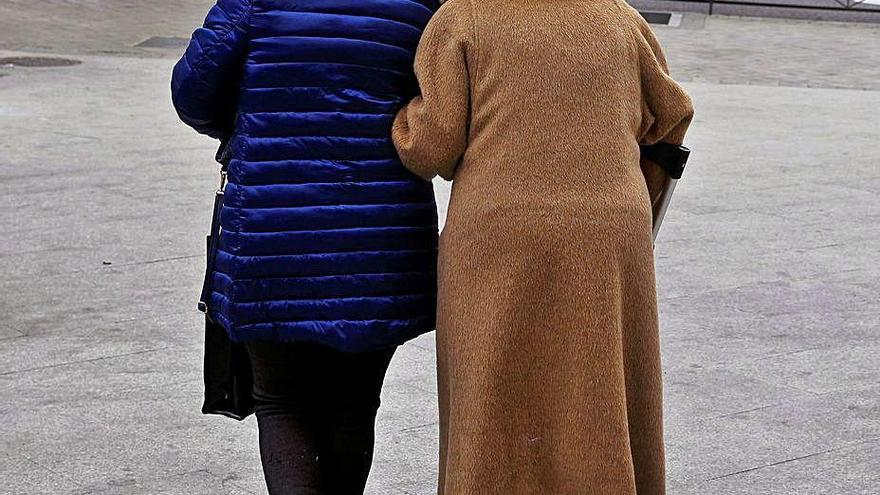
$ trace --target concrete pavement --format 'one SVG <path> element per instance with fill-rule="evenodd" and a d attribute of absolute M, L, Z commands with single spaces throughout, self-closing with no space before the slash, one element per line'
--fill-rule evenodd
<path fill-rule="evenodd" d="M 665 366 L 669 491 L 673 495 L 740 494 L 870 495 L 880 486 L 880 333 L 878 242 L 880 166 L 876 109 L 880 108 L 880 52 L 841 46 L 878 46 L 880 30 L 870 26 L 686 15 L 682 28 L 657 28 L 672 64 L 695 98 L 698 115 L 688 142 L 696 151 L 657 245 Z M 32 51 L 73 56 L 83 64 L 57 68 L 0 68 L 0 274 L 0 494 L 264 494 L 256 449 L 255 424 L 199 415 L 201 330 L 194 304 L 202 268 L 202 244 L 214 184 L 213 143 L 179 124 L 168 101 L 167 82 L 175 51 L 132 47 L 150 36 L 185 36 L 209 1 L 169 2 L 167 24 L 161 10 L 147 11 L 143 2 L 118 2 L 98 24 L 88 16 L 107 2 L 51 0 L 38 20 L 20 13 L 14 22 L 37 38 L 31 45 L 19 43 L 4 9 L 29 7 L 13 0 L 0 6 L 0 41 L 0 58 Z M 383 397 L 376 462 L 368 490 L 369 495 L 431 494 L 434 490 L 436 438 L 433 343 L 430 334 L 404 346 L 394 359 Z M 52 23 L 76 25 L 58 41 L 43 32 Z M 436 183 L 441 204 L 448 198 L 448 184 Z M 97 41 L 83 34 L 105 29 Z"/>
<path fill-rule="evenodd" d="M 846 22 L 880 23 L 880 3 L 875 0 L 860 1 L 855 0 L 733 0 L 731 4 L 715 3 L 719 0 L 627 0 L 632 5 L 644 11 L 713 13 L 718 16 L 740 16 Z M 848 2 L 851 7 L 843 8 Z"/>

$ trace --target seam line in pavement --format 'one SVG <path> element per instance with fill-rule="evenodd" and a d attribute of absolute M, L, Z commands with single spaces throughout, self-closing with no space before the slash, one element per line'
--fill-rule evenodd
<path fill-rule="evenodd" d="M 83 483 L 65 474 L 56 471 L 38 462 L 23 454 L 17 452 L 14 454 L 39 468 L 49 472 L 66 480 L 80 487 L 84 486 Z"/>
<path fill-rule="evenodd" d="M 172 346 L 163 346 L 163 347 L 147 349 L 114 355 L 91 358 L 82 360 L 59 363 L 39 367 L 27 368 L 19 370 L 0 372 L 0 376 L 8 376 L 20 373 L 35 371 L 37 371 L 76 364 L 97 362 L 98 361 L 148 353 L 168 349 Z"/>
<path fill-rule="evenodd" d="M 843 445 L 822 451 L 795 457 L 776 462 L 754 467 L 715 477 L 705 480 L 705 482 L 715 481 L 743 474 L 777 466 L 788 463 L 806 459 L 823 455 L 837 451 L 844 450 L 849 448 L 858 447 L 875 442 L 880 439 L 880 437 L 875 437 L 861 441 Z"/>
<path fill-rule="evenodd" d="M 11 278 L 6 280 L 15 282 L 32 279 L 35 275 L 43 279 L 65 276 L 89 272 L 94 272 L 111 270 L 115 268 L 154 264 L 159 263 L 199 258 L 206 256 L 203 254 L 191 255 L 164 258 L 109 265 L 100 266 L 96 266 L 62 272 L 46 274 L 28 274 L 19 278 Z"/>
<path fill-rule="evenodd" d="M 809 454 L 788 459 L 768 464 L 742 470 L 708 479 L 707 482 L 720 480 L 726 478 L 764 469 L 769 468 L 788 463 L 830 453 L 840 448 L 833 448 L 823 451 Z"/>
<path fill-rule="evenodd" d="M 408 432 L 436 425 L 439 423 L 435 421 L 427 423 L 413 426 L 401 429 L 400 432 Z"/>
<path fill-rule="evenodd" d="M 144 265 L 166 262 L 170 261 L 174 261 L 197 258 L 205 256 L 202 254 L 198 254 L 196 255 L 189 255 L 170 257 L 156 259 L 150 260 L 138 261 L 126 263 L 109 265 L 101 267 L 101 269 L 111 269 L 121 267 Z"/>
<path fill-rule="evenodd" d="M 118 264 L 91 267 L 55 273 L 43 274 L 28 274 L 19 278 L 8 278 L 7 281 L 17 282 L 31 279 L 34 277 L 39 277 L 43 279 L 65 276 L 89 272 L 97 272 L 103 270 L 111 270 L 115 268 L 154 264 L 159 263 L 199 258 L 206 256 L 203 254 L 191 255 L 171 257 Z"/>

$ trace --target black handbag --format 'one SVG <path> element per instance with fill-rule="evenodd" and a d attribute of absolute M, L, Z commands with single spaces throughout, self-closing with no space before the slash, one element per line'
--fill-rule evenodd
<path fill-rule="evenodd" d="M 226 178 L 225 141 L 221 146 L 217 156 L 222 165 L 220 176 L 220 184 L 215 194 L 210 234 L 206 238 L 206 271 L 201 294 L 197 308 L 205 314 L 205 332 L 204 373 L 205 395 L 202 413 L 223 415 L 241 421 L 254 412 L 254 406 L 252 392 L 252 373 L 250 363 L 245 346 L 230 339 L 226 329 L 212 318 L 210 306 L 214 267 L 219 245 L 220 229 L 220 215 L 223 203 Z"/>

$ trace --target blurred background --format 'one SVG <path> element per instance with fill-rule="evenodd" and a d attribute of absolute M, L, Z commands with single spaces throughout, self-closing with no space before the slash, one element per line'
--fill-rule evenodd
<path fill-rule="evenodd" d="M 715 2 L 632 0 L 652 23 L 665 48 L 673 74 L 694 96 L 698 115 L 686 142 L 695 151 L 656 245 L 661 307 L 670 495 L 795 494 L 870 495 L 880 493 L 880 229 L 880 0 L 735 0 Z M 0 494 L 264 494 L 253 417 L 243 423 L 201 415 L 202 318 L 194 308 L 203 270 L 203 246 L 216 182 L 215 143 L 179 124 L 169 100 L 170 69 L 211 4 L 211 0 L 3 0 L 0 4 L 0 440 Z M 434 494 L 437 439 L 433 335 L 406 344 L 395 358 L 384 391 L 376 459 L 368 490 L 371 495 Z M 450 185 L 437 181 L 438 202 L 444 212 Z"/>

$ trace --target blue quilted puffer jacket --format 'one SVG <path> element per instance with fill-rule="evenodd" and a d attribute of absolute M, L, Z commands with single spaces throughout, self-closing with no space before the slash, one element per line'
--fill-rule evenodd
<path fill-rule="evenodd" d="M 212 316 L 226 328 L 233 340 L 307 341 L 325 344 L 343 351 L 359 352 L 393 347 L 435 327 L 437 219 L 432 186 L 404 169 L 389 136 L 395 112 L 417 92 L 412 63 L 421 32 L 438 5 L 432 0 L 219 0 L 172 72 L 172 99 L 182 120 L 199 132 L 228 141 L 225 153 L 230 173 L 221 218 L 222 231 L 209 308 Z"/>

